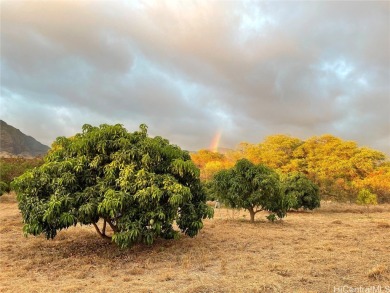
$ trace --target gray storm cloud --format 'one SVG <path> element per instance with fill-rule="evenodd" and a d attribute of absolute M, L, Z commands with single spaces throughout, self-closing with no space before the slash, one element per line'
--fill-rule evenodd
<path fill-rule="evenodd" d="M 82 124 L 122 123 L 132 132 L 141 123 L 148 124 L 151 135 L 161 135 L 184 148 L 192 150 L 207 147 L 216 131 L 222 131 L 222 146 L 233 147 L 241 141 L 259 142 L 268 134 L 285 133 L 302 138 L 329 133 L 390 153 L 390 2 L 332 2 L 205 2 L 121 2 L 56 1 L 34 2 L 8 1 L 1 4 L 1 118 L 48 145 L 59 135 L 71 135 L 80 130 Z"/>

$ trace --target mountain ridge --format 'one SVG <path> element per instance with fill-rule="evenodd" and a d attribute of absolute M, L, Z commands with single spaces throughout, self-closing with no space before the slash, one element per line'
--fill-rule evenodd
<path fill-rule="evenodd" d="M 41 143 L 31 136 L 25 134 L 18 129 L 8 124 L 4 121 L 0 119 L 0 157 L 27 157 L 25 158 L 41 156 L 45 154 L 51 148 Z"/>

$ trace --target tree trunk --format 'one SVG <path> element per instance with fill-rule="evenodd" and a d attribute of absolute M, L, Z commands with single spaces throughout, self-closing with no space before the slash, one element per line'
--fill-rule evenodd
<path fill-rule="evenodd" d="M 109 225 L 114 232 L 117 232 L 117 228 L 116 225 L 115 225 L 111 222 L 112 221 L 108 219 L 106 220 Z"/>
<path fill-rule="evenodd" d="M 108 236 L 102 233 L 99 228 L 96 224 L 97 223 L 92 223 L 95 228 L 95 229 L 100 236 L 104 239 L 111 240 L 111 237 Z"/>
<path fill-rule="evenodd" d="M 254 223 L 255 214 L 256 214 L 253 208 L 253 207 L 249 208 L 248 209 L 248 210 L 250 214 L 250 222 L 253 223 Z"/>
<path fill-rule="evenodd" d="M 106 219 L 104 219 L 103 225 L 102 234 L 105 235 L 106 227 Z"/>

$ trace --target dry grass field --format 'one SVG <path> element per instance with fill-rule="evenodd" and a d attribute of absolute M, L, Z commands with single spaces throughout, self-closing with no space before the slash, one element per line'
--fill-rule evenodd
<path fill-rule="evenodd" d="M 367 212 L 366 208 L 353 205 L 325 204 L 317 212 L 291 212 L 285 220 L 275 223 L 266 222 L 264 214 L 256 215 L 256 224 L 250 224 L 246 212 L 216 209 L 214 219 L 205 221 L 205 227 L 194 240 L 184 236 L 179 240 L 173 241 L 159 240 L 152 246 L 139 245 L 127 250 L 120 250 L 114 245 L 99 238 L 92 227 L 77 227 L 60 232 L 54 240 L 47 241 L 43 236 L 25 238 L 22 233 L 22 224 L 15 197 L 11 194 L 0 197 L 0 292 L 335 292 L 341 292 L 381 286 L 382 292 L 390 292 L 390 205 L 373 207 Z"/>

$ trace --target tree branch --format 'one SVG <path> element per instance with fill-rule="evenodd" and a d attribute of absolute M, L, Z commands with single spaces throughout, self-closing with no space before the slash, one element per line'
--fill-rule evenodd
<path fill-rule="evenodd" d="M 99 228 L 96 224 L 97 223 L 92 223 L 95 228 L 95 229 L 100 236 L 104 239 L 108 239 L 111 240 L 111 237 L 108 236 L 102 233 Z"/>
<path fill-rule="evenodd" d="M 106 219 L 104 219 L 103 225 L 102 234 L 105 235 L 106 227 Z"/>
<path fill-rule="evenodd" d="M 117 232 L 117 227 L 108 219 L 107 218 L 107 222 L 111 228 L 114 232 Z"/>

